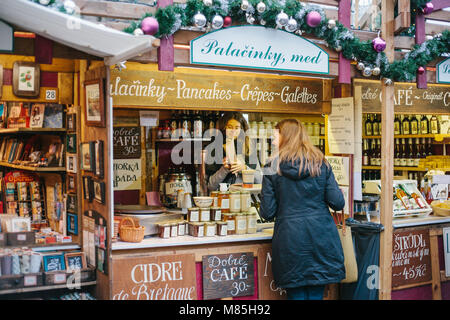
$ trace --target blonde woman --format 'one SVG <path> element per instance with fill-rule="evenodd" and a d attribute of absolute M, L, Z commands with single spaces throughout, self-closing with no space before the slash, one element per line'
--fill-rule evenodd
<path fill-rule="evenodd" d="M 312 145 L 303 125 L 294 119 L 287 119 L 280 122 L 276 127 L 273 144 L 278 151 L 269 164 L 274 170 L 274 174 L 263 176 L 260 214 L 264 219 L 271 220 L 275 218 L 274 232 L 272 242 L 272 267 L 274 279 L 278 287 L 286 289 L 288 299 L 297 300 L 322 300 L 325 285 L 339 282 L 345 278 L 344 256 L 338 233 L 333 219 L 330 214 L 329 207 L 336 211 L 344 209 L 345 201 L 336 181 L 333 173 L 322 152 Z"/>

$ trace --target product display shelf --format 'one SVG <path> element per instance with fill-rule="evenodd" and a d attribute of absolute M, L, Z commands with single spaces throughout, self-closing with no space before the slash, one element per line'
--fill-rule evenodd
<path fill-rule="evenodd" d="M 209 142 L 212 140 L 209 138 L 192 138 L 178 139 L 164 138 L 160 138 L 162 139 L 157 139 L 154 141 L 159 142 L 181 142 L 186 141 L 191 142 L 196 141 Z"/>
<path fill-rule="evenodd" d="M 32 134 L 45 133 L 65 133 L 68 131 L 64 128 L 3 128 L 1 129 L 0 130 L 0 136 L 1 134 L 22 133 L 28 133 Z"/>
<path fill-rule="evenodd" d="M 394 167 L 394 171 L 413 171 L 426 172 L 430 169 L 427 168 L 415 167 Z M 362 166 L 362 169 L 369 170 L 381 170 L 381 166 Z"/>
<path fill-rule="evenodd" d="M 35 167 L 20 165 L 13 164 L 8 162 L 0 161 L 0 166 L 8 167 L 10 168 L 22 170 L 37 172 L 65 172 L 67 168 L 63 167 Z"/>
<path fill-rule="evenodd" d="M 65 283 L 64 284 L 52 285 L 39 286 L 35 287 L 21 288 L 10 289 L 4 290 L 0 290 L 0 295 L 26 293 L 44 291 L 62 289 L 68 289 L 68 285 L 69 284 Z M 87 282 L 77 284 L 77 286 L 84 287 L 96 285 L 98 283 L 95 281 L 91 281 Z"/>
<path fill-rule="evenodd" d="M 406 138 L 404 139 L 413 138 L 433 138 L 435 141 L 440 142 L 444 140 L 444 139 L 448 139 L 450 138 L 450 134 L 418 134 L 412 135 L 414 134 L 406 135 L 401 134 L 399 135 L 394 135 L 394 138 L 401 138 L 399 139 Z M 371 136 L 362 135 L 362 139 L 381 139 L 381 135 Z"/>
<path fill-rule="evenodd" d="M 78 250 L 81 248 L 79 244 L 74 242 L 69 242 L 71 243 L 60 243 L 44 244 L 24 245 L 25 246 L 37 252 L 55 251 L 66 250 Z M 6 246 L 2 248 L 13 248 L 22 247 L 24 246 L 20 246 L 14 245 L 16 246 Z"/>

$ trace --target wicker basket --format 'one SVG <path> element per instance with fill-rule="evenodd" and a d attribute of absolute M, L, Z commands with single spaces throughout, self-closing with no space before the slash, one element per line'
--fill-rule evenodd
<path fill-rule="evenodd" d="M 433 201 L 431 204 L 432 210 L 433 208 L 433 213 L 438 216 L 450 216 L 450 209 L 442 208 L 437 206 L 435 206 L 441 202 L 438 201 Z M 443 202 L 446 203 L 450 203 L 450 200 L 447 200 Z"/>
<path fill-rule="evenodd" d="M 125 217 L 127 218 L 122 219 L 119 228 L 119 232 L 121 241 L 128 242 L 132 242 L 137 243 L 142 241 L 144 237 L 145 226 L 140 226 L 137 222 L 137 227 L 135 222 L 132 218 L 128 217 Z"/>

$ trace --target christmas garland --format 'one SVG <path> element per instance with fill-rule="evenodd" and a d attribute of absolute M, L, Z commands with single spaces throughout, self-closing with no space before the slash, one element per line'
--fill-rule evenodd
<path fill-rule="evenodd" d="M 352 31 L 343 26 L 340 22 L 327 18 L 320 6 L 308 5 L 304 6 L 296 0 L 189 0 L 183 4 L 175 4 L 162 8 L 158 8 L 154 14 L 146 13 L 140 21 L 132 23 L 122 31 L 138 36 L 149 33 L 157 38 L 167 37 L 173 34 L 183 27 L 193 27 L 197 29 L 208 31 L 215 30 L 230 26 L 233 20 L 239 24 L 251 24 L 258 23 L 264 27 L 282 29 L 300 35 L 304 33 L 310 34 L 324 40 L 327 46 L 342 54 L 346 58 L 357 62 L 356 68 L 366 77 L 375 76 L 380 76 L 384 78 L 386 83 L 391 85 L 393 81 L 413 81 L 417 74 L 425 73 L 425 67 L 428 63 L 444 54 L 450 53 L 450 31 L 447 30 L 428 39 L 423 44 L 414 46 L 412 50 L 401 59 L 390 64 L 384 51 L 386 44 L 379 36 L 371 41 L 362 41 L 355 36 Z M 432 4 L 423 0 L 411 0 L 411 8 L 417 8 L 425 14 L 432 12 Z M 72 0 L 65 0 L 61 5 L 60 1 L 50 0 L 29 0 L 41 3 L 46 2 L 61 9 L 71 8 Z"/>

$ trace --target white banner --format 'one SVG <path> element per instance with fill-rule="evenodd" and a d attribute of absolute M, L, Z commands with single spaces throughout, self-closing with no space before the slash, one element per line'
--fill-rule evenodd
<path fill-rule="evenodd" d="M 303 72 L 323 74 L 329 74 L 329 57 L 326 51 L 310 41 L 304 38 L 282 30 L 267 28 L 260 26 L 236 26 L 222 29 L 208 33 L 192 40 L 191 43 L 191 64 L 196 64 L 264 69 Z"/>
<path fill-rule="evenodd" d="M 450 83 L 450 58 L 448 58 L 436 65 L 436 78 L 438 83 Z"/>

